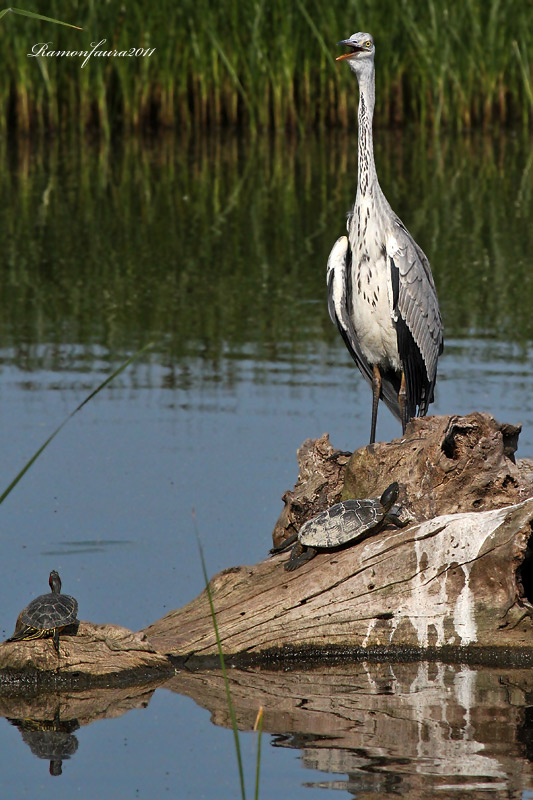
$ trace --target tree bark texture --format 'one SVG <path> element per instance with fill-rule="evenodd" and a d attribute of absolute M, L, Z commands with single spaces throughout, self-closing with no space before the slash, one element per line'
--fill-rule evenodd
<path fill-rule="evenodd" d="M 529 604 L 518 570 L 523 563 L 533 521 L 533 498 L 522 503 L 487 512 L 443 516 L 399 530 L 386 530 L 354 546 L 337 552 L 324 552 L 291 574 L 282 569 L 287 554 L 277 555 L 255 566 L 227 570 L 214 577 L 210 585 L 224 654 L 268 655 L 272 649 L 294 648 L 311 649 L 316 653 L 325 648 L 349 651 L 356 648 L 412 646 L 418 648 L 453 646 L 494 647 L 530 647 L 532 630 Z M 204 656 L 216 654 L 216 641 L 205 591 L 195 601 L 144 629 L 155 649 L 176 656 Z"/>

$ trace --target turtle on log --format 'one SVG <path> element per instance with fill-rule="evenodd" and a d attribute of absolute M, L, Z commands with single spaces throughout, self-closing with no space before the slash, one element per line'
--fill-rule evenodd
<path fill-rule="evenodd" d="M 61 580 L 57 571 L 53 570 L 49 577 L 50 593 L 41 595 L 30 602 L 20 613 L 17 619 L 14 634 L 6 640 L 10 642 L 43 638 L 52 638 L 55 649 L 59 657 L 59 633 L 66 627 L 76 622 L 78 607 L 77 600 L 69 595 L 61 594 Z"/>
<path fill-rule="evenodd" d="M 299 531 L 286 539 L 278 546 L 271 549 L 269 553 L 279 553 L 294 544 L 289 560 L 284 565 L 285 570 L 290 571 L 294 570 L 313 558 L 319 549 L 330 549 L 359 541 L 380 530 L 388 524 L 393 524 L 397 527 L 404 527 L 409 523 L 400 519 L 398 515 L 399 509 L 392 510 L 399 494 L 399 486 L 397 482 L 393 482 L 386 488 L 381 497 L 368 499 L 354 499 L 340 502 L 323 511 L 302 525 Z"/>

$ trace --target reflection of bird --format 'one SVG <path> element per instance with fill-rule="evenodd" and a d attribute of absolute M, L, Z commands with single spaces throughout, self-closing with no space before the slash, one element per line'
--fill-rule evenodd
<path fill-rule="evenodd" d="M 49 579 L 50 593 L 38 596 L 19 614 L 13 635 L 7 641 L 9 642 L 42 638 L 52 638 L 55 649 L 59 657 L 59 633 L 66 627 L 76 622 L 76 617 L 78 610 L 78 602 L 72 597 L 61 593 L 61 580 L 59 575 L 54 569 L 50 574 Z"/>
<path fill-rule="evenodd" d="M 428 260 L 390 206 L 379 185 L 373 155 L 372 122 L 375 98 L 374 41 L 368 33 L 357 33 L 339 43 L 347 46 L 350 50 L 336 60 L 347 60 L 359 83 L 360 95 L 359 104 L 358 179 L 356 200 L 348 219 L 348 235 L 337 239 L 328 259 L 328 305 L 331 318 L 337 326 L 354 361 L 372 387 L 373 395 L 370 443 L 375 441 L 378 402 L 380 397 L 402 424 L 403 432 L 409 419 L 415 415 L 424 416 L 433 398 L 438 358 L 443 348 L 442 325 L 435 288 Z"/>

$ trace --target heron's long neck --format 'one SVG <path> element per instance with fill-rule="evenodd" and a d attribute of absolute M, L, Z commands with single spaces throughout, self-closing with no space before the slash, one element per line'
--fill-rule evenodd
<path fill-rule="evenodd" d="M 375 101 L 375 74 L 373 65 L 358 77 L 360 93 L 358 115 L 358 183 L 357 192 L 359 200 L 363 197 L 371 195 L 375 188 L 379 189 L 374 159 L 372 123 Z"/>

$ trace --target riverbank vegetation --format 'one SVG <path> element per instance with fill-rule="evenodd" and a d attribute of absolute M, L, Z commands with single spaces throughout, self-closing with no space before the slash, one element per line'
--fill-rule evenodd
<path fill-rule="evenodd" d="M 83 27 L 79 32 L 24 18 L 4 18 L 0 27 L 4 66 L 0 92 L 0 131 L 51 131 L 76 124 L 81 130 L 92 129 L 108 134 L 139 129 L 194 129 L 228 126 L 255 132 L 264 129 L 306 130 L 323 127 L 348 127 L 354 123 L 357 89 L 346 64 L 335 64 L 336 42 L 359 29 L 371 31 L 377 41 L 377 125 L 395 127 L 413 119 L 432 130 L 533 123 L 533 30 L 529 0 L 466 0 L 460 3 L 414 0 L 297 0 L 289 6 L 280 0 L 223 0 L 216 4 L 206 0 L 165 0 L 155 5 L 142 0 L 133 3 L 77 4 L 69 0 L 37 1 L 31 9 Z M 117 55 L 93 55 L 82 68 L 83 55 L 27 57 L 38 44 L 47 42 L 47 53 L 100 51 Z"/>

